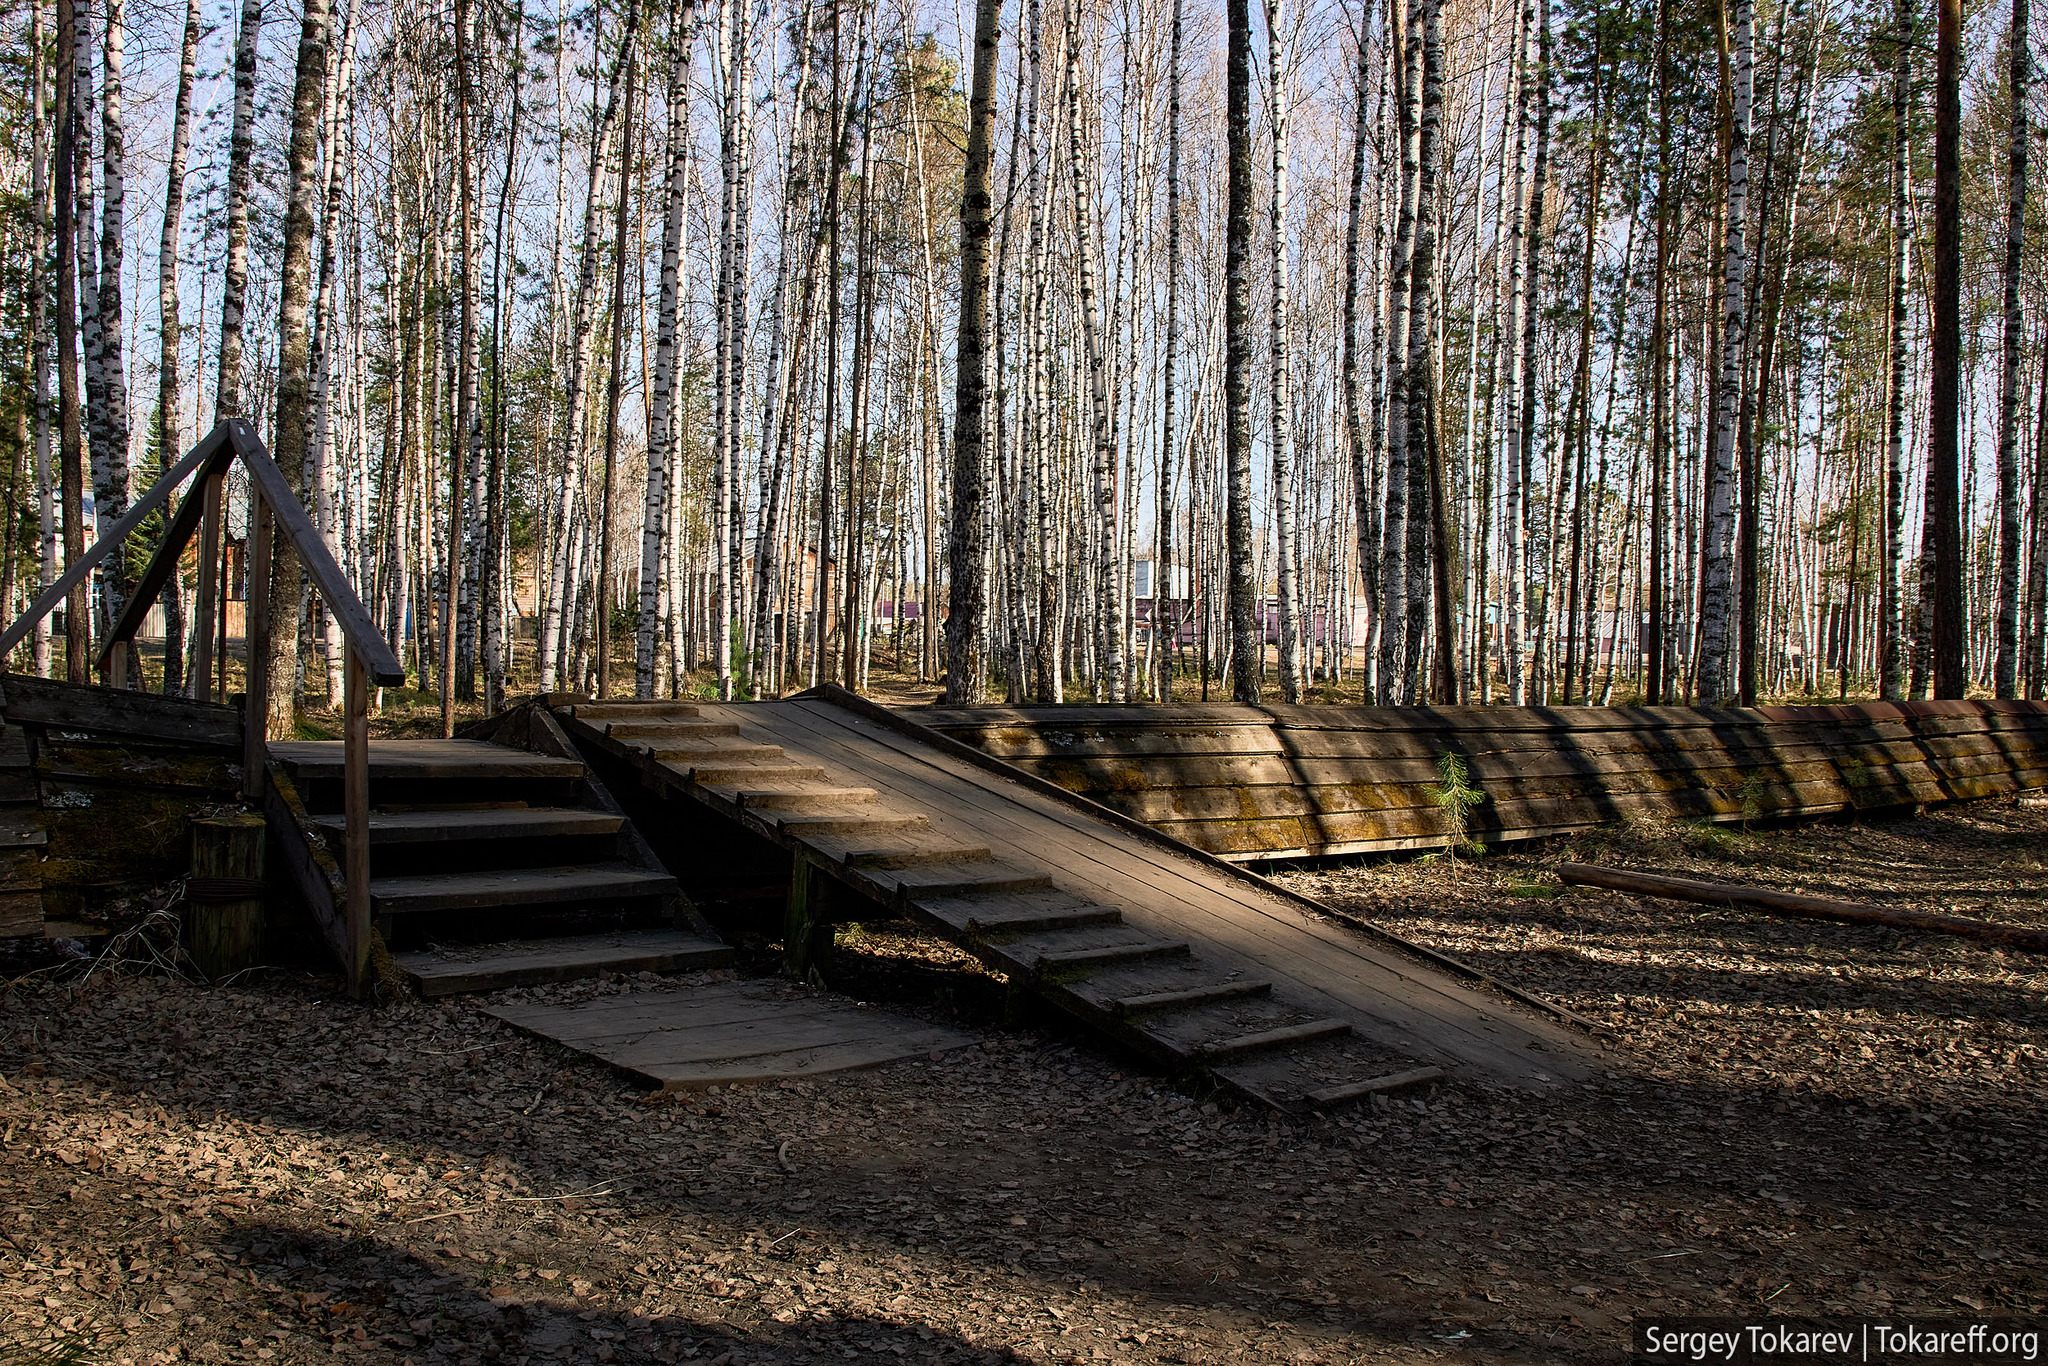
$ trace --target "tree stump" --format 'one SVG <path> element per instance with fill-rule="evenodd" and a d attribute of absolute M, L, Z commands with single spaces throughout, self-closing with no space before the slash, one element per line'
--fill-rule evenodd
<path fill-rule="evenodd" d="M 207 979 L 217 981 L 256 965 L 261 955 L 264 923 L 263 870 L 267 826 L 262 816 L 248 814 L 191 818 L 191 866 L 186 898 L 189 951 L 194 964 Z"/>

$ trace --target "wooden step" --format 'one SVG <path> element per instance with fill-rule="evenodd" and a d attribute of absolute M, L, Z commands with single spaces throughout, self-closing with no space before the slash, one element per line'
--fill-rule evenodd
<path fill-rule="evenodd" d="M 661 929 L 614 932 L 459 948 L 445 947 L 394 955 L 394 961 L 426 998 L 498 990 L 508 987 L 575 980 L 605 973 L 698 971 L 730 964 L 734 951 L 723 943 L 681 930 Z"/>
<path fill-rule="evenodd" d="M 673 877 L 624 864 L 592 864 L 522 869 L 414 875 L 372 879 L 370 889 L 374 912 L 380 914 L 598 903 L 671 894 L 678 888 Z"/>
<path fill-rule="evenodd" d="M 1048 874 L 1020 869 L 988 859 L 975 859 L 889 871 L 885 875 L 899 896 L 914 905 L 921 906 L 927 901 L 1052 891 L 1054 883 Z M 870 880 L 885 880 L 869 873 Z"/>
<path fill-rule="evenodd" d="M 611 720 L 653 721 L 668 718 L 687 718 L 701 716 L 701 708 L 693 704 L 668 701 L 653 702 L 635 701 L 583 702 L 568 708 L 569 715 L 577 721 L 595 725 Z"/>
<path fill-rule="evenodd" d="M 744 743 L 720 744 L 708 739 L 701 743 L 677 743 L 667 740 L 634 746 L 659 762 L 677 764 L 762 763 L 787 759 L 781 746 Z"/>
<path fill-rule="evenodd" d="M 792 838 L 807 840 L 830 836 L 879 836 L 930 828 L 930 818 L 921 814 L 877 814 L 870 815 L 848 814 L 779 816 L 774 822 L 782 832 Z"/>
<path fill-rule="evenodd" d="M 1080 948 L 1040 952 L 1030 955 L 1030 960 L 1038 972 L 1064 968 L 1085 967 L 1169 958 L 1181 958 L 1191 955 L 1192 944 L 1187 941 L 1153 939 Z"/>
<path fill-rule="evenodd" d="M 373 783 L 383 780 L 469 779 L 476 780 L 508 780 L 534 778 L 561 780 L 582 778 L 585 766 L 575 761 L 473 740 L 372 740 L 369 746 L 369 772 Z M 344 771 L 343 741 L 295 741 L 271 743 L 268 751 L 300 778 L 340 780 Z"/>
<path fill-rule="evenodd" d="M 1269 981 L 1250 980 L 1218 982 L 1195 987 L 1117 998 L 1109 1003 L 1111 1010 L 1122 1016 L 1176 1010 L 1253 997 L 1261 997 L 1270 994 L 1273 984 Z"/>
<path fill-rule="evenodd" d="M 1122 912 L 1069 893 L 1055 891 L 963 897 L 918 896 L 915 909 L 962 933 L 1019 933 L 1121 923 Z"/>
<path fill-rule="evenodd" d="M 738 737 L 741 729 L 738 723 L 679 718 L 672 720 L 606 722 L 601 728 L 609 739 L 625 742 L 681 738 Z"/>
<path fill-rule="evenodd" d="M 1429 1066 L 1367 1078 L 1359 1081 L 1321 1088 L 1304 1094 L 1303 1100 L 1312 1106 L 1324 1108 L 1357 1100 L 1371 1094 L 1442 1079 L 1446 1075 L 1440 1067 Z"/>
<path fill-rule="evenodd" d="M 758 787 L 779 781 L 786 782 L 823 781 L 827 776 L 825 768 L 782 760 L 769 762 L 721 759 L 699 761 L 664 761 L 664 766 L 701 786 L 714 787 L 734 786 Z"/>
<path fill-rule="evenodd" d="M 922 848 L 915 847 L 854 849 L 846 852 L 842 860 L 848 868 L 864 871 L 899 871 L 916 868 L 960 864 L 967 865 L 992 861 L 992 852 L 985 846 L 942 845 Z"/>
<path fill-rule="evenodd" d="M 740 789 L 733 794 L 735 799 L 744 809 L 785 812 L 793 814 L 830 814 L 852 806 L 871 804 L 877 801 L 878 793 L 874 788 L 821 786 L 813 789 Z"/>
<path fill-rule="evenodd" d="M 603 837 L 617 834 L 625 822 L 620 816 L 599 811 L 541 806 L 479 809 L 371 811 L 368 830 L 374 846 L 495 840 L 570 837 Z M 336 839 L 345 834 L 345 817 L 339 813 L 313 816 L 312 823 Z"/>
<path fill-rule="evenodd" d="M 1275 1049 L 1294 1047 L 1352 1033 L 1352 1027 L 1348 1022 L 1332 1019 L 1322 1019 L 1198 1043 L 1186 1050 L 1190 1060 L 1206 1064 L 1223 1063 L 1252 1054 Z"/>

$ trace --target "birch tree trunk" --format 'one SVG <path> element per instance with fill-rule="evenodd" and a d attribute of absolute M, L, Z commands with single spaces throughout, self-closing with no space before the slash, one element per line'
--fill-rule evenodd
<path fill-rule="evenodd" d="M 53 173 L 55 286 L 60 501 L 64 558 L 67 564 L 84 554 L 83 501 L 84 434 L 78 381 L 80 280 L 75 245 L 78 232 L 74 188 L 77 171 L 77 41 L 79 28 L 75 0 L 57 0 Z M 68 594 L 66 609 L 66 681 L 79 684 L 88 682 L 89 590 L 82 582 Z"/>
<path fill-rule="evenodd" d="M 1962 0 L 1938 0 L 1936 97 L 1934 239 L 1930 373 L 1929 453 L 1924 499 L 1923 603 L 1928 607 L 1932 695 L 1938 699 L 1961 699 L 1965 694 L 1963 564 L 1959 478 L 1961 434 L 1961 74 Z"/>
<path fill-rule="evenodd" d="M 32 114 L 30 188 L 34 261 L 29 274 L 28 297 L 33 354 L 32 379 L 34 468 L 38 497 L 38 596 L 54 585 L 57 569 L 58 549 L 55 494 L 53 483 L 51 426 L 53 419 L 50 385 L 51 315 L 47 269 L 51 248 L 50 197 L 45 53 L 46 41 L 41 0 L 30 0 L 30 66 Z M 34 624 L 31 648 L 31 664 L 36 677 L 49 678 L 52 670 L 51 630 L 47 614 Z"/>
<path fill-rule="evenodd" d="M 1735 454 L 1740 420 L 1747 319 L 1748 146 L 1753 96 L 1753 0 L 1738 0 L 1735 7 L 1730 130 L 1727 159 L 1722 318 L 1714 443 L 1705 492 L 1707 531 L 1702 562 L 1701 622 L 1695 694 L 1701 704 L 1725 702 L 1732 696 L 1730 669 L 1730 624 L 1734 617 Z"/>
<path fill-rule="evenodd" d="M 304 483 L 310 412 L 308 374 L 310 356 L 309 309 L 317 191 L 315 173 L 327 74 L 328 0 L 305 0 L 293 92 L 287 165 L 289 186 L 280 281 L 277 405 L 272 441 L 272 455 L 288 483 L 296 490 Z M 298 679 L 299 647 L 296 628 L 302 608 L 303 569 L 280 524 L 274 534 L 271 562 L 269 694 L 267 700 L 267 728 L 271 739 L 288 738 L 294 731 L 299 702 Z"/>
<path fill-rule="evenodd" d="M 1398 205 L 1393 253 L 1387 269 L 1388 323 L 1384 361 L 1386 395 L 1386 466 L 1380 552 L 1381 583 L 1379 673 L 1383 702 L 1409 704 L 1407 657 L 1420 643 L 1410 640 L 1407 601 L 1410 518 L 1422 516 L 1422 508 L 1410 506 L 1411 463 L 1422 455 L 1410 447 L 1408 362 L 1413 300 L 1411 274 L 1417 224 L 1416 197 L 1418 175 L 1423 32 L 1404 0 L 1398 9 L 1389 8 L 1390 27 L 1397 16 L 1402 76 L 1397 108 L 1399 159 Z"/>
<path fill-rule="evenodd" d="M 542 624 L 540 686 L 542 692 L 555 690 L 566 653 L 561 642 L 573 614 L 577 580 L 578 557 L 570 552 L 569 531 L 585 450 L 586 385 L 596 308 L 597 272 L 599 263 L 603 172 L 633 52 L 639 17 L 639 4 L 629 0 L 622 39 L 604 109 L 593 130 L 575 302 L 568 347 L 569 363 L 564 382 L 564 416 L 561 429 L 562 473 L 558 489 L 557 524 L 563 547 L 558 591 L 552 598 Z"/>
<path fill-rule="evenodd" d="M 187 0 L 173 110 L 163 218 L 158 251 L 159 297 L 159 339 L 157 429 L 160 469 L 171 467 L 184 448 L 179 412 L 181 391 L 180 314 L 178 262 L 187 156 L 190 138 L 190 116 L 201 20 L 199 0 Z M 185 695 L 182 594 L 179 576 L 173 573 L 162 592 L 166 623 L 163 689 L 165 695 Z M 207 631 L 209 623 L 198 623 L 200 631 Z"/>
<path fill-rule="evenodd" d="M 1166 177 L 1167 253 L 1162 370 L 1162 431 L 1155 499 L 1155 550 L 1152 634 L 1156 659 L 1157 697 L 1163 702 L 1172 702 L 1172 683 L 1180 617 L 1172 590 L 1173 514 L 1179 419 L 1177 362 L 1181 347 L 1179 304 L 1182 264 L 1180 156 L 1181 152 L 1181 75 L 1184 32 L 1184 0 L 1173 0 L 1168 66 L 1168 109 Z M 1355 171 L 1350 265 L 1356 274 L 1356 175 Z M 1348 297 L 1347 328 L 1356 330 L 1356 290 Z M 1355 398 L 1355 360 L 1348 345 L 1352 332 L 1347 330 L 1347 358 Z"/>
<path fill-rule="evenodd" d="M 1085 132 L 1079 82 L 1079 14 L 1069 12 L 1065 83 L 1068 103 L 1070 167 L 1074 202 L 1077 265 L 1085 356 L 1089 377 L 1092 502 L 1098 617 L 1096 625 L 1097 699 L 1111 703 L 1126 701 L 1123 647 L 1123 584 L 1117 540 L 1116 439 L 1111 423 L 1107 349 L 1097 282 L 1091 201 L 1084 151 Z"/>
<path fill-rule="evenodd" d="M 645 700 L 655 697 L 662 550 L 672 468 L 672 441 L 680 374 L 676 361 L 681 268 L 683 260 L 689 156 L 689 77 L 695 33 L 694 0 L 676 0 L 670 13 L 667 158 L 656 345 L 647 437 L 648 447 L 636 629 L 635 696 Z"/>
<path fill-rule="evenodd" d="M 248 193 L 252 170 L 255 85 L 263 0 L 243 0 L 235 55 L 234 98 L 226 189 L 226 210 L 220 341 L 215 402 L 215 420 L 243 416 L 241 397 L 244 307 L 247 279 Z"/>
<path fill-rule="evenodd" d="M 1505 493 L 1503 519 L 1505 587 L 1503 656 L 1510 706 L 1526 704 L 1524 633 L 1527 592 L 1527 560 L 1524 541 L 1529 455 L 1535 395 L 1533 367 L 1535 283 L 1533 265 L 1539 251 L 1541 194 L 1524 197 L 1523 185 L 1528 164 L 1539 75 L 1536 61 L 1531 59 L 1537 0 L 1524 0 L 1517 40 L 1522 60 L 1522 77 L 1518 87 L 1514 171 L 1514 206 L 1510 252 L 1509 333 L 1519 343 L 1501 466 Z"/>
<path fill-rule="evenodd" d="M 1233 699 L 1257 704 L 1264 633 L 1257 612 L 1251 520 L 1250 325 L 1249 259 L 1251 232 L 1252 166 L 1250 91 L 1252 66 L 1249 0 L 1228 0 L 1227 113 L 1227 203 L 1224 294 L 1225 351 L 1224 380 L 1226 491 L 1225 559 L 1227 577 Z"/>
<path fill-rule="evenodd" d="M 1276 531 L 1277 589 L 1279 612 L 1279 679 L 1283 702 L 1296 705 L 1303 699 L 1299 589 L 1296 578 L 1297 539 L 1292 432 L 1292 396 L 1288 336 L 1293 320 L 1290 316 L 1287 251 L 1288 180 L 1288 116 L 1287 63 L 1282 50 L 1280 0 L 1265 0 L 1269 105 L 1268 114 L 1272 140 L 1271 237 L 1271 307 L 1270 444 Z"/>
<path fill-rule="evenodd" d="M 976 0 L 968 137 L 961 214 L 961 299 L 957 341 L 951 522 L 948 529 L 949 615 L 946 626 L 947 666 L 946 705 L 956 706 L 979 704 L 985 691 L 987 659 L 980 647 L 987 604 L 986 512 L 990 493 L 985 442 L 986 357 L 984 351 L 989 309 L 989 257 L 993 218 L 992 167 L 995 113 L 994 94 L 1001 16 L 1001 0 Z"/>
<path fill-rule="evenodd" d="M 2030 81 L 2029 0 L 2012 0 L 2009 52 L 2009 97 L 2010 113 L 2006 243 L 2003 268 L 2004 306 L 1997 462 L 1997 496 L 1999 520 L 1999 551 L 1995 620 L 1994 695 L 2001 698 L 2016 697 L 2019 671 L 2019 590 L 2021 535 L 2018 456 L 2020 389 L 2020 357 L 2023 320 L 2020 297 L 2028 153 L 2028 92 Z"/>
<path fill-rule="evenodd" d="M 97 305 L 100 327 L 97 367 L 100 375 L 101 406 L 94 445 L 96 524 L 103 535 L 127 513 L 129 498 L 129 461 L 130 429 L 123 332 L 123 273 L 125 225 L 125 115 L 124 110 L 125 0 L 106 0 L 106 25 L 103 36 L 102 99 L 102 186 Z M 102 622 L 108 633 L 125 609 L 130 588 L 125 554 L 113 554 L 102 564 Z M 106 681 L 132 687 L 141 684 L 139 653 L 127 650 L 127 679 Z"/>

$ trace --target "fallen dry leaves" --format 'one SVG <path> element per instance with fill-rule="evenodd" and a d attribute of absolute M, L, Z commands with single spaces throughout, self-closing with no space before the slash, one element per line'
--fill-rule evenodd
<path fill-rule="evenodd" d="M 869 995 L 942 991 L 988 1043 L 944 1058 L 822 1080 L 651 1102 L 598 1065 L 512 1031 L 463 1001 L 364 1008 L 333 998 L 331 980 L 287 973 L 224 991 L 143 977 L 0 989 L 0 1338 L 19 1348 L 77 1341 L 99 1362 L 768 1362 L 1621 1360 L 1629 1316 L 1647 1311 L 2039 1312 L 2048 1295 L 2043 1269 L 2043 963 L 1947 941 L 1581 892 L 1554 896 L 1541 871 L 1554 849 L 1450 867 L 1412 863 L 1289 875 L 1303 889 L 1557 998 L 1613 1031 L 1599 1082 L 1545 1097 L 1451 1084 L 1298 1126 L 1175 1090 L 1047 1019 L 1003 1026 L 998 992 L 957 955 L 883 925 L 844 936 L 839 977 Z M 1991 876 L 2014 916 L 2048 884 L 2031 814 L 1983 805 L 1902 822 L 1736 836 L 1632 830 L 1577 856 L 1862 894 L 1849 869 L 1899 864 L 1892 893 L 1978 913 Z M 616 981 L 552 990 L 566 996 L 625 989 Z"/>

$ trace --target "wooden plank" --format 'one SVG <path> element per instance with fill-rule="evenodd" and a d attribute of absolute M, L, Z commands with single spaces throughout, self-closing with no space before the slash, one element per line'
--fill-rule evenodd
<path fill-rule="evenodd" d="M 350 943 L 343 917 L 346 896 L 341 867 L 321 841 L 308 838 L 310 822 L 294 781 L 282 765 L 273 760 L 266 764 L 261 782 L 264 808 L 294 887 L 339 964 L 345 968 L 350 961 Z"/>
<path fill-rule="evenodd" d="M 585 776 L 581 762 L 473 740 L 420 740 L 377 740 L 369 743 L 369 771 L 372 781 L 456 778 L 509 779 L 531 778 L 576 779 Z M 271 743 L 269 752 L 303 778 L 340 779 L 345 757 L 342 741 L 294 741 Z"/>
<path fill-rule="evenodd" d="M 624 824 L 623 817 L 600 811 L 546 807 L 512 807 L 477 810 L 370 812 L 367 826 L 373 845 L 425 844 L 464 841 L 513 840 L 565 837 L 603 837 L 617 834 Z M 346 824 L 343 814 L 316 815 L 314 824 L 338 839 Z"/>
<path fill-rule="evenodd" d="M 733 949 L 721 943 L 684 930 L 656 929 L 520 941 L 469 948 L 442 948 L 394 954 L 394 963 L 412 979 L 424 997 L 435 997 L 578 979 L 600 972 L 678 972 L 725 966 L 733 960 Z"/>
<path fill-rule="evenodd" d="M 596 864 L 522 869 L 485 870 L 370 879 L 369 890 L 376 913 L 387 914 L 607 901 L 672 894 L 677 888 L 674 878 L 625 864 Z"/>
<path fill-rule="evenodd" d="M 746 1083 L 816 1075 L 922 1056 L 979 1042 L 975 1035 L 779 984 L 727 982 L 667 991 L 636 991 L 562 1007 L 523 1005 L 486 1007 L 488 1012 L 522 1029 L 548 1037 L 664 1088 Z"/>
<path fill-rule="evenodd" d="M 44 909 L 42 891 L 34 890 L 0 891 L 0 938 L 8 938 L 39 935 L 44 933 Z"/>
<path fill-rule="evenodd" d="M 163 740 L 187 745 L 234 750 L 242 746 L 242 720 L 235 708 L 90 684 L 81 685 L 10 674 L 5 687 L 5 713 L 11 725 L 34 725 L 48 730 Z"/>
<path fill-rule="evenodd" d="M 378 685 L 397 686 L 405 684 L 407 676 L 296 496 L 249 423 L 230 418 L 228 434 L 266 508 L 286 534 L 325 606 L 340 626 L 350 646 Z M 250 640 L 261 638 L 252 629 Z"/>
<path fill-rule="evenodd" d="M 1414 961 L 1403 961 L 1350 932 L 1312 919 L 1296 904 L 1104 824 L 1099 818 L 997 777 L 819 701 L 719 710 L 822 762 L 837 763 L 869 785 L 979 830 L 1008 850 L 1026 850 L 1057 873 L 1062 888 L 1121 909 L 1132 923 L 1164 935 L 1188 935 L 1200 942 L 1203 959 L 1282 982 L 1318 1014 L 1341 1013 L 1363 1032 L 1415 1057 L 1460 1062 L 1524 1083 L 1544 1075 L 1578 1075 L 1575 1041 L 1546 1022 L 1522 1020 L 1507 1006 Z"/>
<path fill-rule="evenodd" d="M 130 505 L 127 513 L 78 558 L 69 562 L 64 573 L 0 634 L 0 659 L 6 658 L 27 636 L 36 623 L 61 604 L 107 555 L 119 549 L 133 532 L 142 525 L 187 477 L 218 454 L 227 436 L 218 425 Z"/>
<path fill-rule="evenodd" d="M 197 471 L 197 480 L 166 525 L 140 578 L 129 588 L 130 598 L 110 633 L 99 660 L 99 669 L 108 672 L 116 650 L 136 636 L 173 572 L 177 571 L 184 549 L 197 529 L 208 502 L 207 491 L 214 479 L 232 460 L 232 448 L 223 442 L 219 451 Z M 126 671 L 114 669 L 116 675 Z"/>

